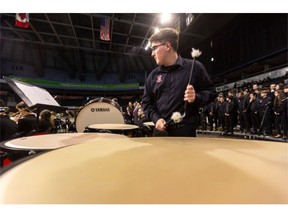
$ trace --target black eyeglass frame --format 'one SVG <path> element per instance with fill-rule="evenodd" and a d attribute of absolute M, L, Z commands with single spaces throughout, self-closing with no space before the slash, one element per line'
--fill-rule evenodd
<path fill-rule="evenodd" d="M 153 52 L 157 50 L 158 48 L 159 47 L 165 45 L 166 45 L 167 42 L 164 43 L 163 43 L 150 47 L 150 48 L 152 51 Z"/>

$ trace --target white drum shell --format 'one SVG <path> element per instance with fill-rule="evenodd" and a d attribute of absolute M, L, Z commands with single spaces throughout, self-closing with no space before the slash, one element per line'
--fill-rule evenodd
<path fill-rule="evenodd" d="M 76 118 L 76 124 L 75 122 L 77 132 L 84 132 L 85 128 L 90 125 L 95 124 L 107 123 L 120 124 L 125 124 L 124 118 L 119 108 L 119 107 L 113 105 L 113 104 L 109 99 L 99 100 L 100 99 L 96 99 L 92 101 L 91 101 L 80 110 Z"/>

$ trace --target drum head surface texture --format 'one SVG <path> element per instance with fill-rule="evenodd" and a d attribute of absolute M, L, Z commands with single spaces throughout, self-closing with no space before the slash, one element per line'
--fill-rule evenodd
<path fill-rule="evenodd" d="M 179 137 L 117 138 L 104 137 L 95 141 L 84 141 L 79 144 L 47 152 L 24 162 L 7 171 L 0 176 L 0 203 L 59 204 L 144 204 L 252 204 L 277 204 L 288 203 L 288 176 L 287 172 L 288 162 L 287 157 L 288 147 L 287 143 L 281 143 L 265 141 L 244 140 L 200 137 L 193 138 Z"/>
<path fill-rule="evenodd" d="M 5 143 L 4 142 L 4 146 L 10 148 L 8 149 L 23 150 L 50 150 L 81 143 L 86 142 L 93 142 L 98 140 L 99 139 L 104 138 L 108 138 L 108 137 L 112 139 L 122 138 L 126 137 L 124 135 L 120 135 L 109 133 L 62 133 L 58 134 L 52 134 L 35 136 L 23 137 L 11 140 Z"/>
<path fill-rule="evenodd" d="M 137 125 L 125 124 L 91 124 L 93 125 L 89 125 L 88 128 L 92 129 L 105 130 L 117 130 L 121 131 L 130 130 L 138 129 L 139 127 Z"/>

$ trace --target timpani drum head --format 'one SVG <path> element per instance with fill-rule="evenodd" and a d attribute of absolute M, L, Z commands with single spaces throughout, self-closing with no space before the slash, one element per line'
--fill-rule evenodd
<path fill-rule="evenodd" d="M 0 204 L 7 204 L 140 204 L 284 204 L 288 204 L 287 144 L 274 142 L 201 137 L 153 137 L 112 139 L 107 137 L 102 139 L 70 146 L 47 152 L 20 164 L 0 175 Z"/>
<path fill-rule="evenodd" d="M 94 142 L 103 138 L 107 138 L 111 139 L 115 138 L 117 139 L 121 138 L 125 138 L 125 136 L 116 134 L 106 133 L 61 133 L 57 134 L 51 134 L 34 136 L 24 137 L 19 138 L 11 140 L 1 143 L 1 147 L 4 149 L 15 150 L 20 151 L 35 150 L 37 151 L 42 150 L 51 150 L 77 144 L 90 142 Z"/>
<path fill-rule="evenodd" d="M 95 124 L 109 123 L 116 124 L 125 124 L 124 118 L 121 112 L 121 109 L 119 105 L 111 100 L 106 98 L 98 98 L 96 99 L 91 101 L 86 104 L 79 112 L 76 118 L 76 131 L 79 132 L 84 132 L 85 128 L 90 125 Z"/>

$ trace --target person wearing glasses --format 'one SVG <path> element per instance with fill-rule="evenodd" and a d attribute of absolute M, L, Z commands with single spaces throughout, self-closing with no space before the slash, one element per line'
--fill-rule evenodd
<path fill-rule="evenodd" d="M 152 52 L 152 56 L 155 60 L 158 66 L 158 67 L 153 70 L 146 79 L 142 101 L 142 106 L 145 114 L 150 120 L 154 122 L 155 126 L 153 134 L 155 136 L 185 136 L 196 137 L 196 129 L 199 123 L 200 119 L 198 108 L 208 104 L 216 98 L 216 92 L 214 87 L 203 64 L 196 60 L 195 62 L 190 84 L 188 84 L 193 61 L 192 59 L 182 58 L 177 52 L 179 40 L 179 35 L 177 31 L 171 28 L 164 28 L 150 37 L 149 41 Z M 185 115 L 182 115 L 182 120 L 178 123 L 167 124 L 174 112 L 185 112 Z"/>

